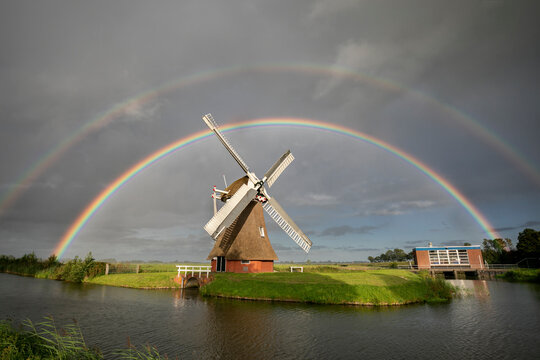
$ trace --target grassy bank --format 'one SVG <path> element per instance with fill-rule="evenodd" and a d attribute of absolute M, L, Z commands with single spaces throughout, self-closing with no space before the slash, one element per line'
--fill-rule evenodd
<path fill-rule="evenodd" d="M 508 271 L 503 274 L 497 275 L 497 279 L 498 278 L 509 281 L 518 282 L 527 282 L 540 283 L 540 269 L 514 269 Z"/>
<path fill-rule="evenodd" d="M 290 266 L 299 266 L 303 267 L 303 272 L 321 272 L 325 273 L 332 272 L 352 272 L 365 270 L 382 269 L 387 269 L 396 268 L 400 265 L 408 265 L 408 262 L 395 262 L 391 263 L 342 263 L 314 264 L 276 263 L 273 269 L 277 272 L 290 272 Z"/>
<path fill-rule="evenodd" d="M 156 273 L 123 274 L 117 274 L 97 276 L 93 278 L 85 280 L 85 283 L 134 288 L 145 289 L 179 288 L 178 284 L 173 281 L 178 272 L 158 272 Z"/>
<path fill-rule="evenodd" d="M 0 321 L 0 359 L 22 360 L 75 359 L 105 359 L 99 349 L 87 346 L 81 331 L 76 323 L 61 326 L 57 325 L 52 317 L 46 317 L 44 321 L 35 324 L 28 320 L 24 321 L 22 327 L 16 327 L 9 321 Z M 146 346 L 139 348 L 130 345 L 127 349 L 119 349 L 114 352 L 116 357 L 124 359 L 166 359 L 167 357 L 160 354 L 154 347 Z"/>
<path fill-rule="evenodd" d="M 248 299 L 277 300 L 329 304 L 391 305 L 397 305 L 422 302 L 437 302 L 450 300 L 454 293 L 454 288 L 443 280 L 434 279 L 402 270 L 369 270 L 367 271 L 327 273 L 271 273 L 249 274 L 234 274 L 228 273 L 216 274 L 213 282 L 201 289 L 201 293 L 206 296 L 213 296 Z"/>

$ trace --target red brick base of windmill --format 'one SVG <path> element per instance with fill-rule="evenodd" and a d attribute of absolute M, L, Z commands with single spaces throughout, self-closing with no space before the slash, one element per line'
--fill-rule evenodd
<path fill-rule="evenodd" d="M 225 269 L 220 271 L 228 272 L 241 273 L 249 273 L 270 272 L 274 271 L 274 260 L 227 260 L 225 262 Z M 217 258 L 211 259 L 211 268 L 212 272 L 217 272 Z"/>

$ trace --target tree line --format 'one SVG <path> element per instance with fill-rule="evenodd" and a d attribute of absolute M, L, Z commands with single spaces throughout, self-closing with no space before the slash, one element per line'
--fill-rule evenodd
<path fill-rule="evenodd" d="M 369 256 L 368 259 L 371 263 L 378 262 L 396 262 L 412 260 L 413 258 L 413 251 L 406 253 L 403 249 L 395 248 L 397 249 L 387 251 L 375 257 Z"/>
<path fill-rule="evenodd" d="M 518 241 L 516 247 L 513 246 L 512 240 L 508 238 L 484 239 L 482 245 L 482 253 L 484 261 L 491 264 L 514 264 L 524 259 L 529 258 L 537 259 L 536 266 L 540 266 L 540 231 L 529 228 L 527 228 L 518 234 Z M 414 260 L 414 251 L 407 253 L 402 249 L 395 248 L 397 249 L 387 251 L 375 257 L 369 255 L 368 259 L 371 263 L 384 262 L 396 262 Z M 463 246 L 470 246 L 470 243 L 465 242 Z"/>
<path fill-rule="evenodd" d="M 529 228 L 527 228 L 518 234 L 518 241 L 516 247 L 513 247 L 512 240 L 508 238 L 484 239 L 483 242 L 482 254 L 485 261 L 491 264 L 514 264 L 521 260 L 528 258 L 532 258 L 537 260 L 536 265 L 540 260 L 540 231 Z"/>
<path fill-rule="evenodd" d="M 26 254 L 19 258 L 5 255 L 0 255 L 0 272 L 12 273 L 14 274 L 69 281 L 72 282 L 81 282 L 87 277 L 92 277 L 105 273 L 105 263 L 95 261 L 90 251 L 84 259 L 77 257 L 64 263 L 60 262 L 55 255 L 51 255 L 48 259 L 44 260 L 38 258 L 34 253 Z"/>

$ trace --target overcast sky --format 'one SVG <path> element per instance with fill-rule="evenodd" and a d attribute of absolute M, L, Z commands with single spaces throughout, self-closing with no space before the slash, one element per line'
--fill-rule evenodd
<path fill-rule="evenodd" d="M 20 255 L 34 251 L 39 257 L 47 257 L 79 213 L 110 183 L 139 160 L 174 141 L 207 128 L 200 117 L 209 112 L 222 124 L 262 118 L 288 117 L 319 120 L 363 132 L 415 156 L 461 191 L 502 235 L 515 240 L 524 227 L 540 228 L 540 90 L 539 2 L 535 1 L 395 1 L 324 0 L 314 1 L 55 1 L 1 0 L 0 9 L 0 199 L 19 191 L 0 215 L 0 254 Z M 367 142 L 320 130 L 280 127 L 229 132 L 227 136 L 251 168 L 261 176 L 287 148 L 296 158 L 270 191 L 315 244 L 308 256 L 267 217 L 268 235 L 281 261 L 364 260 L 396 247 L 405 249 L 428 244 L 479 244 L 489 235 L 453 197 L 414 166 Z M 157 163 L 128 182 L 97 211 L 64 253 L 67 258 L 92 252 L 96 258 L 155 260 L 204 260 L 214 243 L 202 228 L 212 215 L 211 186 L 223 187 L 222 173 L 230 183 L 244 174 L 214 136 L 183 149 Z M 27 185 L 20 182 L 44 156 L 120 104 L 140 97 L 79 139 Z M 139 98 L 151 90 L 161 90 L 152 98 Z"/>

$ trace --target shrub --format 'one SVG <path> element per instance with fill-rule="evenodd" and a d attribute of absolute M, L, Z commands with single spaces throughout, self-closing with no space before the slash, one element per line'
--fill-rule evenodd
<path fill-rule="evenodd" d="M 501 278 L 508 281 L 517 282 L 533 282 L 540 283 L 540 269 L 516 269 L 514 270 L 510 270 L 501 275 L 497 275 L 497 278 Z"/>
<path fill-rule="evenodd" d="M 92 268 L 94 263 L 94 259 L 90 251 L 84 260 L 81 259 L 77 256 L 72 260 L 63 265 L 60 272 L 61 274 L 61 279 L 72 282 L 80 283 L 87 277 L 89 272 Z"/>
<path fill-rule="evenodd" d="M 426 277 L 424 280 L 429 288 L 431 301 L 446 301 L 451 299 L 456 292 L 456 288 L 449 283 L 443 279 L 437 278 Z"/>
<path fill-rule="evenodd" d="M 106 267 L 106 263 L 104 262 L 93 262 L 86 274 L 88 278 L 92 278 L 99 275 L 104 275 L 105 273 Z"/>

